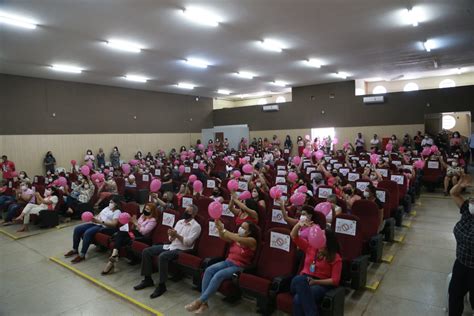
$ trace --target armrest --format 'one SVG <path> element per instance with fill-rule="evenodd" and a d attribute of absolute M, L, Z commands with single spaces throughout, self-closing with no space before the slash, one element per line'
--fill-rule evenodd
<path fill-rule="evenodd" d="M 321 307 L 323 311 L 327 311 L 329 315 L 338 316 L 342 316 L 344 313 L 344 309 L 345 291 L 344 287 L 337 287 L 327 292 L 322 300 Z"/>
<path fill-rule="evenodd" d="M 210 266 L 218 262 L 225 260 L 225 258 L 221 257 L 209 257 L 204 259 L 201 265 L 201 268 L 204 270 L 208 268 Z"/>
<path fill-rule="evenodd" d="M 292 279 L 293 279 L 294 275 L 286 275 L 284 276 L 278 276 L 274 278 L 273 278 L 269 293 L 271 297 L 275 297 L 278 293 L 285 292 L 289 292 Z"/>

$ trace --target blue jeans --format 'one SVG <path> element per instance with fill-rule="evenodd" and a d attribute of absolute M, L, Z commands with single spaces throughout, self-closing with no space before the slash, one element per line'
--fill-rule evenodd
<path fill-rule="evenodd" d="M 13 203 L 8 206 L 7 214 L 5 220 L 6 222 L 10 222 L 14 219 L 13 218 L 17 216 L 17 213 L 18 211 L 23 205 L 17 203 Z"/>
<path fill-rule="evenodd" d="M 7 203 L 15 201 L 15 197 L 14 196 L 6 195 L 1 195 L 0 198 L 0 207 Z"/>
<path fill-rule="evenodd" d="M 83 241 L 82 248 L 80 252 L 80 256 L 85 256 L 92 241 L 96 233 L 100 231 L 106 234 L 112 235 L 117 229 L 108 228 L 104 228 L 103 226 L 90 223 L 86 223 L 75 227 L 73 235 L 73 249 L 78 251 L 79 245 L 81 237 Z"/>
<path fill-rule="evenodd" d="M 207 302 L 209 298 L 212 294 L 216 293 L 221 284 L 224 280 L 231 279 L 234 273 L 244 270 L 240 267 L 228 260 L 224 260 L 226 261 L 219 262 L 208 267 L 205 271 L 202 284 L 202 291 L 200 299 L 203 302 Z"/>
<path fill-rule="evenodd" d="M 330 286 L 314 285 L 310 286 L 308 280 L 308 276 L 304 275 L 301 275 L 294 277 L 291 283 L 291 293 L 294 294 L 293 303 L 293 316 L 312 316 L 319 315 L 318 307 L 325 295 L 332 287 Z"/>

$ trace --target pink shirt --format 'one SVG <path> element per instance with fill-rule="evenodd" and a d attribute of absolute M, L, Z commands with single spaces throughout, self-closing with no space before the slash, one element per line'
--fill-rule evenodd
<path fill-rule="evenodd" d="M 149 235 L 156 226 L 157 224 L 156 219 L 152 217 L 147 219 L 146 219 L 144 215 L 142 215 L 138 220 L 138 225 L 137 230 L 144 236 L 145 236 Z"/>

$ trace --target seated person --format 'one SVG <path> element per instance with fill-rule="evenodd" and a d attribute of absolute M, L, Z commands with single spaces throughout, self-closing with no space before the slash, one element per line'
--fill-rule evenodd
<path fill-rule="evenodd" d="M 156 193 L 151 201 L 157 205 L 157 209 L 160 213 L 168 209 L 175 209 L 175 207 L 173 203 L 173 192 L 169 191 L 168 191 L 163 194 L 163 196 L 161 200 Z"/>
<path fill-rule="evenodd" d="M 361 195 L 360 197 L 355 191 L 351 184 L 348 184 L 344 187 L 343 192 L 343 198 L 345 201 L 347 205 L 347 208 L 350 209 L 352 208 L 352 204 L 356 201 L 361 199 Z"/>
<path fill-rule="evenodd" d="M 216 187 L 213 188 L 212 194 L 210 198 L 211 198 L 215 201 L 222 203 L 224 202 L 224 197 L 223 199 L 222 193 L 220 188 L 216 186 Z"/>
<path fill-rule="evenodd" d="M 6 194 L 6 193 L 8 189 L 8 184 L 7 180 L 3 179 L 2 179 L 0 183 L 0 209 L 5 205 L 14 201 L 15 200 L 15 196 L 10 195 Z"/>
<path fill-rule="evenodd" d="M 104 183 L 99 189 L 98 191 L 99 195 L 99 200 L 95 203 L 94 208 L 98 208 L 100 203 L 105 199 L 111 197 L 109 196 L 118 195 L 118 188 L 116 183 L 112 176 L 109 176 L 108 179 Z"/>
<path fill-rule="evenodd" d="M 330 213 L 326 216 L 326 221 L 328 229 L 329 228 L 331 228 L 333 219 L 338 215 L 342 213 L 342 208 L 338 205 L 337 204 L 337 196 L 334 194 L 328 195 L 327 202 L 331 203 L 332 209 Z"/>
<path fill-rule="evenodd" d="M 235 218 L 235 222 L 236 226 L 240 226 L 243 222 L 247 221 L 251 221 L 258 224 L 258 215 L 257 211 L 258 207 L 257 203 L 252 199 L 245 200 L 245 203 L 239 200 L 235 191 L 231 192 L 231 199 L 229 203 L 228 209 L 234 214 Z"/>
<path fill-rule="evenodd" d="M 318 310 L 324 296 L 331 289 L 338 286 L 340 281 L 342 268 L 342 260 L 340 255 L 338 254 L 339 248 L 334 232 L 327 230 L 325 231 L 326 237 L 326 247 L 319 249 L 315 249 L 304 239 L 298 236 L 298 232 L 303 224 L 299 223 L 292 228 L 291 237 L 294 242 L 305 254 L 304 265 L 302 270 L 298 276 L 294 277 L 291 283 L 291 293 L 294 295 L 293 300 L 293 315 L 298 316 L 320 315 Z"/>
<path fill-rule="evenodd" d="M 149 298 L 155 298 L 163 295 L 166 291 L 166 283 L 168 276 L 168 263 L 177 258 L 180 252 L 193 249 L 195 242 L 201 233 L 201 225 L 194 219 L 198 212 L 197 206 L 193 205 L 189 205 L 184 212 L 184 219 L 179 220 L 176 224 L 174 229 L 169 229 L 168 233 L 170 244 L 152 246 L 145 249 L 142 254 L 141 273 L 144 278 L 141 283 L 134 287 L 135 290 L 140 290 L 155 285 L 151 276 L 153 272 L 153 257 L 158 256 L 159 279 L 159 283 Z"/>
<path fill-rule="evenodd" d="M 118 261 L 119 250 L 123 247 L 130 244 L 134 239 L 139 239 L 142 241 L 147 241 L 147 243 L 151 244 L 151 234 L 157 223 L 156 219 L 157 217 L 156 205 L 152 203 L 149 203 L 144 206 L 142 214 L 138 220 L 137 220 L 135 215 L 133 216 L 131 221 L 134 228 L 130 230 L 126 231 L 119 231 L 113 235 L 114 244 L 114 248 L 108 262 L 106 266 L 102 272 L 103 275 L 110 273 L 114 268 L 115 263 Z"/>
<path fill-rule="evenodd" d="M 384 218 L 383 220 L 384 214 L 384 210 L 383 203 L 377 198 L 376 193 L 376 187 L 372 185 L 368 185 L 364 191 L 363 193 L 364 199 L 375 202 L 376 203 L 379 210 L 379 214 L 380 222 L 378 232 L 380 232 L 384 229 L 385 223 Z"/>
<path fill-rule="evenodd" d="M 129 175 L 129 176 L 125 178 L 125 187 L 128 188 L 136 188 L 137 184 L 136 183 L 136 179 L 134 175 L 132 174 Z"/>
<path fill-rule="evenodd" d="M 242 223 L 239 228 L 237 234 L 227 231 L 221 221 L 218 218 L 215 222 L 220 238 L 231 243 L 231 245 L 226 260 L 214 264 L 210 266 L 205 270 L 202 283 L 202 289 L 201 296 L 193 302 L 185 306 L 186 311 L 202 314 L 209 308 L 208 301 L 211 295 L 215 294 L 224 280 L 232 279 L 234 273 L 241 272 L 247 267 L 251 265 L 257 249 L 259 237 L 259 232 L 258 228 L 253 222 L 247 221 Z"/>
<path fill-rule="evenodd" d="M 13 225 L 13 219 L 17 213 L 20 208 L 25 206 L 29 203 L 35 204 L 35 195 L 34 191 L 30 187 L 30 185 L 25 182 L 20 184 L 20 188 L 16 192 L 16 202 L 11 203 L 8 207 L 6 216 L 5 220 L 3 224 L 4 226 Z"/>
<path fill-rule="evenodd" d="M 62 208 L 61 215 L 66 217 L 66 221 L 70 221 L 71 217 L 80 218 L 82 214 L 86 209 L 89 206 L 88 203 L 91 199 L 95 191 L 95 187 L 91 180 L 87 177 L 81 177 L 81 179 L 71 185 L 72 190 L 70 194 L 66 197 L 66 203 Z"/>
<path fill-rule="evenodd" d="M 84 260 L 89 247 L 96 233 L 99 232 L 106 234 L 111 235 L 118 231 L 117 225 L 118 223 L 118 219 L 121 213 L 119 209 L 120 204 L 120 200 L 118 196 L 114 196 L 110 201 L 108 206 L 102 210 L 99 214 L 92 218 L 91 223 L 86 223 L 75 227 L 73 235 L 73 249 L 64 255 L 67 258 L 75 255 L 75 258 L 70 262 L 74 263 L 78 263 Z M 79 245 L 82 237 L 82 250 L 79 253 Z"/>
<path fill-rule="evenodd" d="M 20 215 L 13 220 L 16 221 L 23 222 L 23 226 L 17 232 L 25 232 L 29 230 L 28 226 L 30 221 L 30 215 L 34 214 L 37 215 L 43 210 L 54 210 L 56 205 L 59 201 L 58 197 L 57 188 L 53 187 L 45 189 L 43 198 L 37 191 L 35 194 L 35 203 L 28 203 L 25 207 Z"/>
<path fill-rule="evenodd" d="M 443 159 L 439 159 L 442 165 L 446 170 L 446 175 L 444 179 L 444 195 L 447 196 L 448 194 L 448 190 L 451 185 L 453 186 L 456 185 L 461 176 L 464 174 L 464 170 L 462 166 L 459 165 L 459 161 L 456 157 L 451 163 L 451 165 L 446 164 Z"/>

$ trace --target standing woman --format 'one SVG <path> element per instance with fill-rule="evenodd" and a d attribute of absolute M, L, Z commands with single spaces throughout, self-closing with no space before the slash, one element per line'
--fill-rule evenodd
<path fill-rule="evenodd" d="M 120 166 L 120 153 L 117 146 L 116 145 L 113 149 L 113 150 L 110 155 L 110 159 L 112 166 L 114 169 L 118 169 Z"/>
<path fill-rule="evenodd" d="M 302 137 L 300 136 L 298 136 L 297 139 L 298 152 L 298 156 L 302 156 L 304 148 L 305 148 L 305 144 Z"/>
<path fill-rule="evenodd" d="M 46 171 L 47 174 L 48 170 L 51 174 L 54 174 L 55 170 L 56 159 L 53 156 L 51 151 L 48 151 L 43 161 Z"/>
<path fill-rule="evenodd" d="M 453 231 L 456 241 L 456 260 L 453 267 L 452 276 L 449 288 L 449 316 L 459 316 L 463 314 L 464 306 L 464 297 L 469 291 L 470 295 L 471 306 L 474 306 L 474 198 L 465 199 L 460 195 L 464 188 L 473 186 L 471 176 L 463 175 L 457 184 L 453 186 L 450 193 L 456 205 L 460 208 L 461 218 L 455 226 Z"/>
<path fill-rule="evenodd" d="M 84 162 L 87 164 L 88 162 L 92 162 L 93 165 L 95 161 L 95 156 L 93 155 L 92 150 L 88 149 L 84 158 Z"/>
<path fill-rule="evenodd" d="M 290 155 L 292 152 L 293 146 L 292 141 L 290 135 L 287 135 L 284 143 L 284 147 L 285 149 L 289 149 Z"/>
<path fill-rule="evenodd" d="M 103 169 L 105 166 L 105 154 L 102 148 L 99 148 L 99 151 L 96 158 L 97 158 L 97 166 L 99 169 Z"/>

